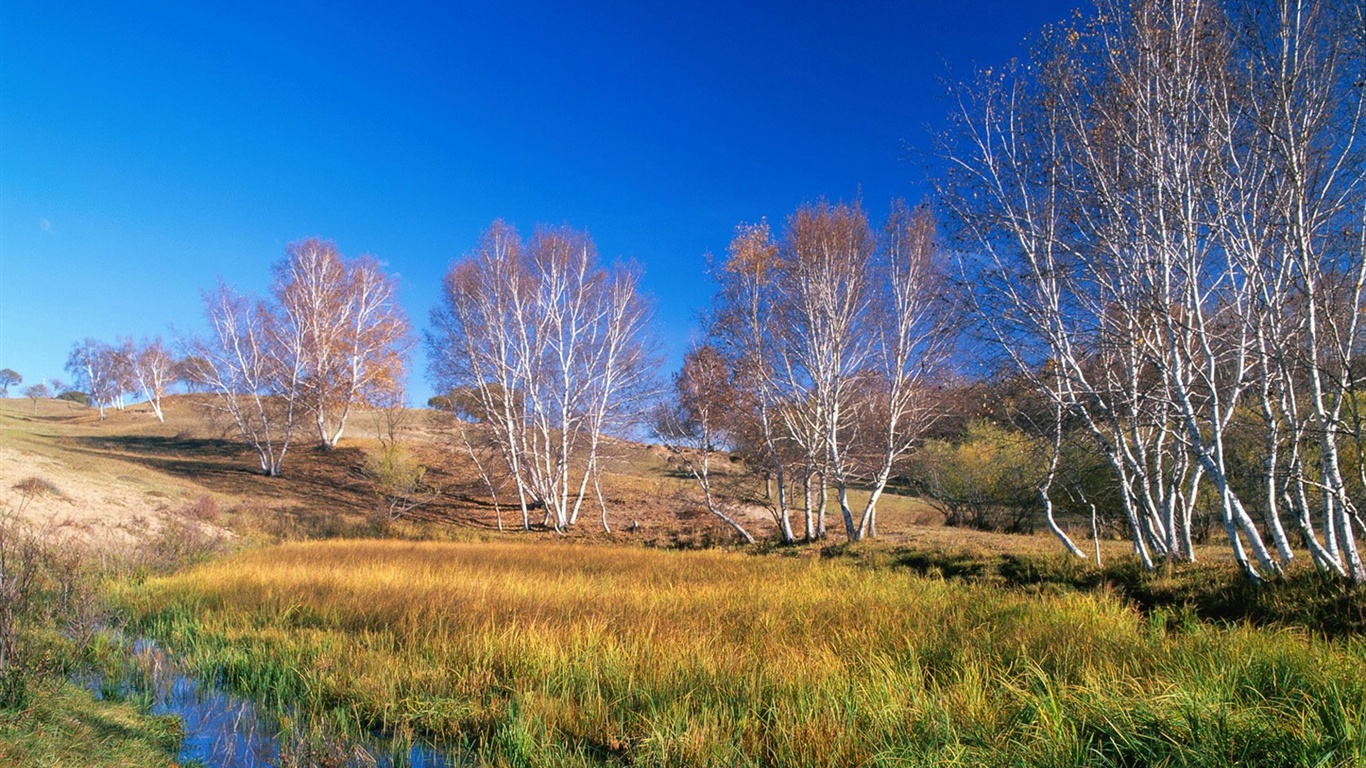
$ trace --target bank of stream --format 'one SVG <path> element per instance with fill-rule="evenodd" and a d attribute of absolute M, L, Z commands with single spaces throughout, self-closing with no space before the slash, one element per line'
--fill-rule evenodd
<path fill-rule="evenodd" d="M 177 760 L 184 765 L 206 768 L 453 768 L 472 764 L 456 754 L 422 742 L 380 734 L 348 735 L 323 720 L 271 709 L 189 674 L 166 649 L 148 638 L 116 643 L 126 651 L 125 663 L 107 664 L 108 671 L 84 673 L 78 681 L 100 698 L 137 700 L 155 716 L 173 715 L 179 718 L 184 735 Z"/>

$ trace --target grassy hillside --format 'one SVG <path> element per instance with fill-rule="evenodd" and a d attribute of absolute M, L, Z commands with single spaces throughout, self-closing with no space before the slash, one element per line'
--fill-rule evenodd
<path fill-rule="evenodd" d="M 364 533 L 378 504 L 374 484 L 365 472 L 367 454 L 376 451 L 382 426 L 377 413 L 356 412 L 339 449 L 324 451 L 304 424 L 296 434 L 280 478 L 266 478 L 256 471 L 255 457 L 228 423 L 207 418 L 193 396 L 177 396 L 166 402 L 167 423 L 158 423 L 146 406 L 138 405 L 99 420 L 95 410 L 63 401 L 40 401 L 36 416 L 30 400 L 0 399 L 0 460 L 0 493 L 33 476 L 47 482 L 53 491 L 28 501 L 28 516 L 78 529 L 93 538 L 124 539 L 158 531 L 162 520 L 186 518 L 252 537 L 273 540 Z M 603 485 L 614 539 L 674 546 L 691 546 L 734 542 L 733 533 L 705 512 L 693 482 L 664 450 L 625 441 L 610 441 Z M 414 409 L 405 414 L 399 438 L 415 459 L 427 468 L 426 480 L 441 491 L 434 500 L 412 511 L 405 522 L 418 524 L 421 535 L 449 535 L 451 526 L 468 531 L 494 531 L 498 523 L 487 492 L 446 414 Z M 898 539 L 939 516 L 921 499 L 888 493 L 879 505 L 881 531 Z M 749 504 L 737 512 L 756 535 L 769 537 L 775 531 L 770 515 L 761 504 Z M 595 503 L 572 535 L 604 539 Z M 505 525 L 516 528 L 520 515 L 504 503 Z M 836 506 L 830 503 L 831 526 L 839 526 Z"/>

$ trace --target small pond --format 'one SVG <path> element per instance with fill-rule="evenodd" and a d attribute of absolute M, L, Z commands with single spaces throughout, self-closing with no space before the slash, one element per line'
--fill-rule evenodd
<path fill-rule="evenodd" d="M 205 683 L 186 673 L 169 653 L 153 641 L 140 639 L 131 644 L 131 663 L 137 671 L 132 682 L 93 674 L 84 675 L 79 681 L 100 698 L 140 699 L 149 705 L 153 715 L 176 715 L 181 721 L 184 737 L 178 760 L 187 765 L 208 768 L 452 768 L 471 764 L 430 745 L 373 734 L 360 738 L 341 735 L 335 730 L 262 707 L 250 700 Z"/>

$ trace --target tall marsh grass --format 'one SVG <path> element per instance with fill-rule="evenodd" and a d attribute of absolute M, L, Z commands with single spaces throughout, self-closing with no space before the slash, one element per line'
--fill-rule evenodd
<path fill-rule="evenodd" d="M 954 583 L 841 561 L 562 544 L 336 541 L 287 545 L 233 555 L 172 576 L 123 585 L 115 597 L 136 625 L 184 655 L 190 665 L 260 699 L 363 729 L 381 728 L 459 745 L 482 762 L 499 765 L 1311 765 L 1356 765 L 1366 762 L 1366 646 L 1361 639 L 1322 640 L 1298 631 L 1152 620 L 1105 593 L 1033 595 L 986 585 Z"/>

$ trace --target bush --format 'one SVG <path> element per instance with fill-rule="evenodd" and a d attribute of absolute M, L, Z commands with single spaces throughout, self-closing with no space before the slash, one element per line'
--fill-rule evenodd
<path fill-rule="evenodd" d="M 970 423 L 964 436 L 957 441 L 931 440 L 913 457 L 912 479 L 944 514 L 948 525 L 969 526 L 985 530 L 1032 531 L 1040 506 L 1037 491 L 1047 464 L 1047 450 L 1036 440 L 1018 431 L 1004 428 L 988 421 L 979 420 Z"/>
<path fill-rule="evenodd" d="M 62 493 L 52 482 L 38 476 L 30 476 L 12 485 L 11 489 L 19 493 L 22 499 L 21 508 L 29 499 L 47 496 L 63 497 Z"/>
<path fill-rule="evenodd" d="M 413 458 L 406 446 L 394 440 L 385 440 L 379 448 L 368 455 L 365 464 L 365 473 L 373 482 L 378 501 L 372 520 L 380 529 L 415 508 L 435 499 L 440 492 L 425 482 L 427 468 Z"/>
<path fill-rule="evenodd" d="M 68 390 L 59 394 L 56 399 L 73 402 L 88 407 L 91 403 L 91 398 L 87 393 L 77 390 Z"/>
<path fill-rule="evenodd" d="M 227 550 L 228 540 L 221 530 L 196 519 L 166 517 L 155 536 L 146 537 L 133 549 L 128 565 L 138 572 L 157 575 L 168 574 L 190 565 L 203 562 Z M 192 515 L 208 506 L 202 499 L 186 508 L 185 515 Z"/>
<path fill-rule="evenodd" d="M 100 620 L 93 579 L 85 565 L 81 550 L 69 542 L 54 542 L 42 531 L 35 531 L 7 507 L 0 510 L 0 709 L 22 708 L 29 703 L 36 680 L 62 674 L 64 661 L 52 650 L 62 636 L 81 642 L 89 639 Z"/>

